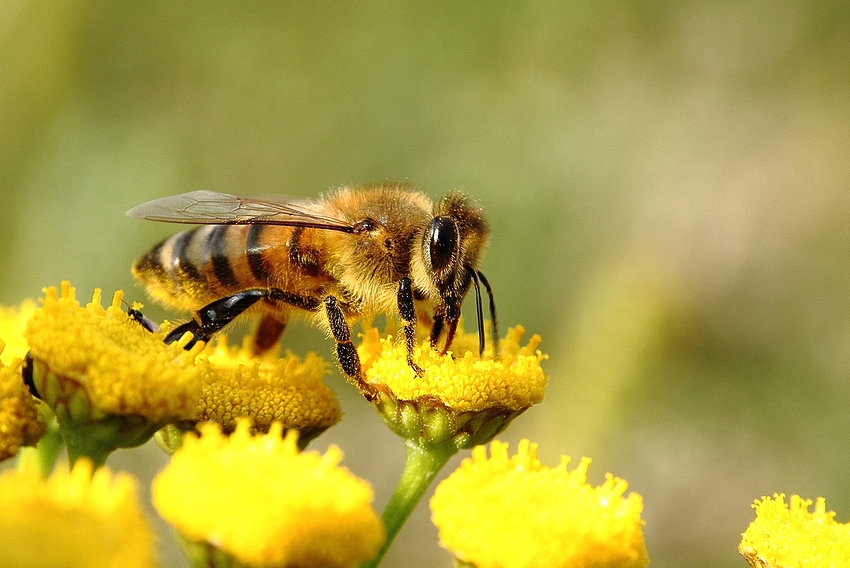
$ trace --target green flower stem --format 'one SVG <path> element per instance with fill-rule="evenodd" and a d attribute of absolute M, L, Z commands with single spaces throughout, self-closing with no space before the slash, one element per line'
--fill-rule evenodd
<path fill-rule="evenodd" d="M 62 436 L 60 435 L 58 426 L 51 416 L 47 423 L 47 428 L 44 436 L 40 439 L 35 447 L 30 447 L 22 448 L 18 461 L 19 468 L 25 469 L 29 463 L 33 463 L 38 470 L 42 478 L 45 479 L 49 476 L 53 469 L 57 458 L 64 444 Z"/>
<path fill-rule="evenodd" d="M 87 457 L 93 462 L 94 469 L 98 469 L 104 465 L 108 456 L 117 448 L 107 444 L 103 444 L 101 440 L 94 437 L 90 437 L 86 436 L 86 429 L 80 427 L 74 428 L 63 428 L 60 422 L 60 430 L 67 446 L 69 464 L 73 469 L 73 466 L 80 457 Z"/>
<path fill-rule="evenodd" d="M 361 566 L 361 568 L 374 568 L 378 566 L 399 531 L 429 486 L 433 479 L 451 457 L 458 449 L 452 441 L 426 446 L 419 445 L 414 440 L 405 439 L 406 460 L 402 475 L 382 515 L 387 534 L 385 543 L 375 558 Z"/>
<path fill-rule="evenodd" d="M 193 568 L 241 568 L 242 565 L 225 552 L 208 543 L 200 542 L 189 539 L 177 532 L 175 532 L 176 539 L 186 559 Z"/>
<path fill-rule="evenodd" d="M 64 441 L 61 436 L 58 425 L 54 420 L 48 423 L 46 433 L 37 444 L 36 449 L 38 456 L 38 465 L 42 478 L 46 479 L 53 470 L 57 458 L 64 445 Z"/>

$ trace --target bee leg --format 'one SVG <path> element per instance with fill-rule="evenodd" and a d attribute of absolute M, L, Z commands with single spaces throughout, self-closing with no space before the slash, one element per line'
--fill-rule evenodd
<path fill-rule="evenodd" d="M 423 376 L 424 370 L 414 362 L 413 355 L 416 342 L 416 317 L 412 291 L 411 282 L 408 277 L 404 277 L 399 282 L 398 294 L 397 299 L 399 312 L 403 327 L 407 354 L 407 363 L 413 369 L 417 376 Z"/>
<path fill-rule="evenodd" d="M 325 309 L 331 332 L 337 344 L 337 355 L 340 366 L 345 374 L 354 381 L 361 392 L 370 402 L 377 399 L 377 392 L 373 387 L 365 382 L 363 378 L 359 356 L 354 345 L 351 340 L 351 333 L 337 298 L 329 295 L 324 300 Z"/>
<path fill-rule="evenodd" d="M 164 340 L 167 345 L 179 339 L 187 331 L 192 332 L 194 337 L 184 348 L 189 349 L 198 341 L 207 341 L 215 334 L 258 301 L 269 296 L 270 291 L 263 289 L 248 289 L 212 302 L 197 311 L 193 319 L 177 327 L 168 334 Z"/>
<path fill-rule="evenodd" d="M 27 352 L 22 365 L 21 371 L 23 382 L 27 387 L 32 396 L 41 400 L 42 398 L 38 392 L 34 380 L 33 371 L 34 361 L 31 352 Z"/>
<path fill-rule="evenodd" d="M 286 326 L 286 321 L 279 316 L 265 315 L 261 318 L 254 335 L 254 353 L 259 354 L 264 353 L 273 347 L 281 336 Z"/>
<path fill-rule="evenodd" d="M 442 350 L 441 351 L 441 355 L 445 355 L 450 347 L 453 341 L 458 325 L 459 321 L 459 317 L 455 314 L 452 318 L 451 314 L 448 320 L 448 326 L 446 340 Z"/>
<path fill-rule="evenodd" d="M 435 314 L 433 320 L 433 325 L 430 336 L 430 341 L 431 347 L 436 350 L 438 342 L 443 330 L 444 322 L 444 317 L 440 314 Z"/>

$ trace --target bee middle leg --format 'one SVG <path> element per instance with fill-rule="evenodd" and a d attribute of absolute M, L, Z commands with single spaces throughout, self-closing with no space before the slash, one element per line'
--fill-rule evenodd
<path fill-rule="evenodd" d="M 407 358 L 408 365 L 413 369 L 417 376 L 422 376 L 425 372 L 419 365 L 414 362 L 414 350 L 416 342 L 416 315 L 411 283 L 409 277 L 404 277 L 399 282 L 397 300 L 400 317 L 402 322 L 405 339 Z"/>
<path fill-rule="evenodd" d="M 360 391 L 370 402 L 378 399 L 378 394 L 374 387 L 366 383 L 362 375 L 361 363 L 356 349 L 351 339 L 351 332 L 337 297 L 330 295 L 324 299 L 325 310 L 331 332 L 336 342 L 337 357 L 341 368 L 348 377 L 354 381 Z"/>
<path fill-rule="evenodd" d="M 278 315 L 271 315 L 267 314 L 263 315 L 256 329 L 253 342 L 254 351 L 257 355 L 264 353 L 273 347 L 277 342 L 281 336 L 286 326 L 286 320 Z"/>

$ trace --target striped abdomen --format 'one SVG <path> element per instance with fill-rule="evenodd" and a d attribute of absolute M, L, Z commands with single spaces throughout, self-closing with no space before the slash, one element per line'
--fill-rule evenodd
<path fill-rule="evenodd" d="M 134 264 L 133 273 L 145 285 L 152 297 L 169 305 L 185 309 L 197 309 L 212 301 L 245 289 L 274 287 L 308 294 L 330 279 L 319 267 L 318 251 L 311 242 L 318 237 L 313 230 L 288 227 L 255 224 L 251 225 L 204 225 L 173 235 L 152 249 Z"/>

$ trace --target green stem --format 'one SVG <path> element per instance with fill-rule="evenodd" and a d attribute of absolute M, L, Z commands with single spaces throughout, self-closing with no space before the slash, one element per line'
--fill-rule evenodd
<path fill-rule="evenodd" d="M 34 464 L 43 479 L 47 478 L 53 470 L 57 457 L 63 446 L 64 442 L 55 420 L 51 418 L 47 423 L 47 428 L 44 436 L 40 439 L 35 447 L 22 448 L 18 461 L 19 468 L 23 469 L 27 468 L 30 463 Z"/>
<path fill-rule="evenodd" d="M 204 542 L 194 541 L 185 537 L 179 533 L 175 533 L 176 539 L 186 559 L 193 568 L 238 568 L 243 566 L 226 553 L 211 544 Z"/>
<path fill-rule="evenodd" d="M 82 431 L 63 428 L 63 435 L 67 448 L 69 464 L 72 468 L 78 459 L 82 457 L 88 457 L 92 462 L 95 470 L 103 466 L 115 447 L 101 443 L 101 440 L 94 437 L 87 437 Z"/>
<path fill-rule="evenodd" d="M 456 446 L 452 443 L 423 447 L 410 440 L 405 440 L 406 460 L 401 477 L 391 497 L 384 510 L 382 517 L 387 533 L 385 543 L 375 558 L 361 566 L 361 568 L 376 568 L 379 564 L 399 531 L 429 486 L 432 480 L 452 455 L 457 452 Z"/>

